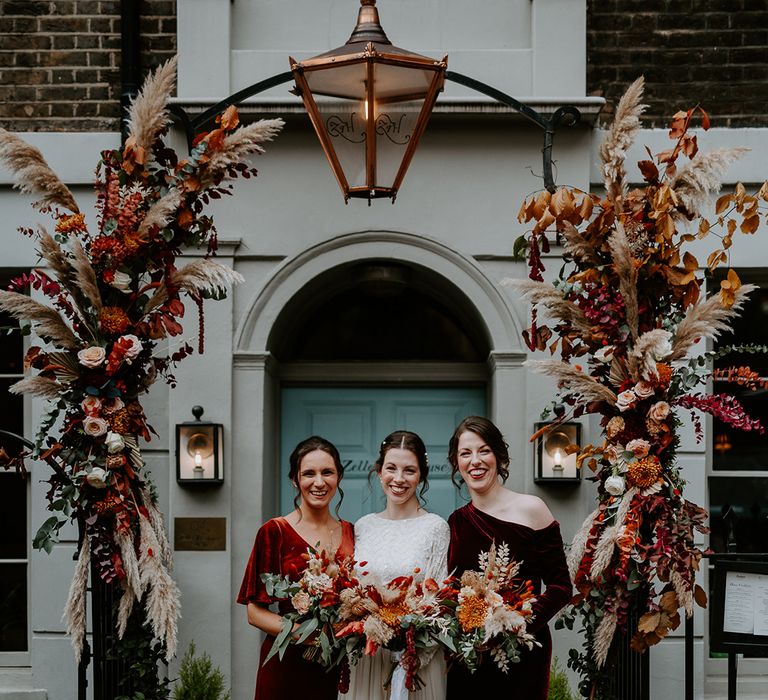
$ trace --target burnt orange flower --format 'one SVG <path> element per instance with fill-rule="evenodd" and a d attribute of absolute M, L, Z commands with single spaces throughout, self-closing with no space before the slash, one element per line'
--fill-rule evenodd
<path fill-rule="evenodd" d="M 473 595 L 465 597 L 457 610 L 457 617 L 462 628 L 466 633 L 484 625 L 488 609 L 488 605 L 485 600 L 477 596 Z"/>
<path fill-rule="evenodd" d="M 400 601 L 398 601 L 391 603 L 385 603 L 379 607 L 377 614 L 386 625 L 395 628 L 399 627 L 401 617 L 409 613 L 410 611 L 407 605 Z"/>
<path fill-rule="evenodd" d="M 124 310 L 118 307 L 110 306 L 102 308 L 99 318 L 100 328 L 106 333 L 112 335 L 119 335 L 125 332 L 131 325 L 130 320 Z"/>
<path fill-rule="evenodd" d="M 665 389 L 669 386 L 673 371 L 671 366 L 666 363 L 656 363 L 656 378 L 653 384 L 660 388 Z"/>
<path fill-rule="evenodd" d="M 84 221 L 84 216 L 81 212 L 76 214 L 59 216 L 55 228 L 58 233 L 67 234 L 74 232 L 84 232 L 86 229 Z"/>
<path fill-rule="evenodd" d="M 642 489 L 649 487 L 657 482 L 662 470 L 661 465 L 655 456 L 648 456 L 629 465 L 627 473 L 627 479 L 632 485 Z"/>

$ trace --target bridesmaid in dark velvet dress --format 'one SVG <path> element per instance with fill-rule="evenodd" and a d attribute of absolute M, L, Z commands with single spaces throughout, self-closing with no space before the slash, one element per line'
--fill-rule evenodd
<path fill-rule="evenodd" d="M 548 622 L 571 598 L 572 588 L 566 563 L 559 526 L 542 500 L 534 496 L 512 492 L 502 485 L 508 476 L 509 457 L 506 443 L 497 427 L 485 418 L 473 416 L 463 420 L 456 429 L 449 444 L 449 458 L 454 476 L 458 474 L 468 486 L 471 502 L 453 513 L 448 520 L 451 532 L 448 569 L 459 576 L 466 570 L 478 569 L 478 554 L 489 549 L 492 543 L 506 542 L 514 559 L 521 563 L 520 577 L 531 580 L 538 595 L 529 629 L 542 645 L 531 650 L 522 649 L 520 663 L 510 664 L 508 673 L 503 673 L 490 658 L 485 658 L 474 675 L 457 664 L 449 670 L 447 700 L 477 696 L 487 692 L 487 697 L 513 697 L 522 700 L 546 700 L 548 693 L 551 655 L 551 640 Z"/>
<path fill-rule="evenodd" d="M 290 601 L 280 601 L 276 613 L 268 608 L 275 600 L 268 596 L 261 578 L 261 573 L 273 573 L 299 579 L 307 563 L 302 557 L 309 545 L 352 558 L 354 551 L 354 532 L 351 523 L 334 518 L 328 510 L 344 472 L 338 452 L 333 444 L 315 435 L 299 443 L 291 455 L 289 477 L 298 491 L 295 501 L 296 509 L 286 516 L 271 519 L 259 529 L 236 602 L 247 606 L 248 622 L 267 634 L 261 648 L 256 681 L 255 700 L 273 700 L 293 698 L 311 698 L 315 700 L 337 700 L 338 672 L 327 672 L 319 664 L 304 660 L 301 647 L 290 645 L 281 660 L 275 655 L 265 665 L 264 661 L 282 627 L 282 615 L 291 610 Z"/>

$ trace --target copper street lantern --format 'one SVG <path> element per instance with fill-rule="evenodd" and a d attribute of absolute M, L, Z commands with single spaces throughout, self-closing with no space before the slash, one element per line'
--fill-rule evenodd
<path fill-rule="evenodd" d="M 301 97 L 346 201 L 353 197 L 370 199 L 388 197 L 394 201 L 430 115 L 438 94 L 443 88 L 448 56 L 439 61 L 393 46 L 380 25 L 375 0 L 361 0 L 357 25 L 345 45 L 301 62 L 289 58 L 296 85 L 295 92 Z"/>

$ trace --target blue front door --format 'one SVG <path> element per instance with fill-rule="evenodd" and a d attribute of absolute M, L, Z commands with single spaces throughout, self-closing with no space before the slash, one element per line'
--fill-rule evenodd
<path fill-rule="evenodd" d="M 457 507 L 465 502 L 451 482 L 451 470 L 447 458 L 447 443 L 456 425 L 467 415 L 484 415 L 486 411 L 485 389 L 481 387 L 402 388 L 363 387 L 345 388 L 317 387 L 286 387 L 282 391 L 280 512 L 285 514 L 292 510 L 295 490 L 288 478 L 289 455 L 298 442 L 311 435 L 319 435 L 333 442 L 339 450 L 345 470 L 342 486 L 345 494 L 340 512 L 342 517 L 353 522 L 362 515 L 383 509 L 383 496 L 376 478 L 368 479 L 369 472 L 378 455 L 380 441 L 391 432 L 400 428 L 419 433 L 427 448 L 430 468 L 429 489 L 425 495 L 427 509 L 446 518 Z"/>

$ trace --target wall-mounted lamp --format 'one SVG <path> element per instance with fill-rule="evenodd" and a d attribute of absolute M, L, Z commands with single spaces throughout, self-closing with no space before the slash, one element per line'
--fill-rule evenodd
<path fill-rule="evenodd" d="M 223 425 L 200 420 L 205 410 L 200 406 L 193 406 L 192 411 L 195 420 L 176 425 L 176 455 L 177 483 L 184 485 L 220 484 L 224 482 L 223 442 Z"/>
<path fill-rule="evenodd" d="M 569 454 L 568 447 L 574 444 L 580 444 L 581 434 L 581 424 L 574 422 L 562 423 L 536 423 L 535 428 L 539 436 L 536 440 L 534 458 L 535 465 L 534 481 L 538 483 L 579 483 L 582 475 L 577 467 L 577 452 Z M 551 424 L 551 429 L 545 430 Z"/>

